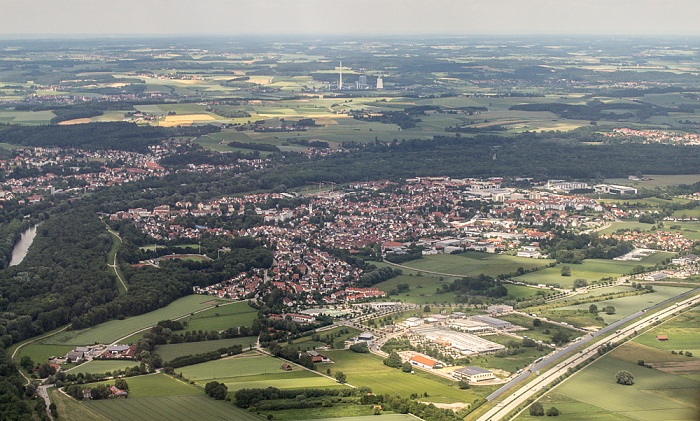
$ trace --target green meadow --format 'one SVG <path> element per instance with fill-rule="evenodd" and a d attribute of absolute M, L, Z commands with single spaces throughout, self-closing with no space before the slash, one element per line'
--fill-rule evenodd
<path fill-rule="evenodd" d="M 246 353 L 241 355 L 180 368 L 175 372 L 182 373 L 183 377 L 193 381 L 198 385 L 203 387 L 207 383 L 215 380 L 226 384 L 230 391 L 237 390 L 242 388 L 275 387 L 282 389 L 297 388 L 312 388 L 343 387 L 334 381 L 307 370 L 295 364 L 291 364 L 293 368 L 291 371 L 285 371 L 280 368 L 284 361 L 273 357 L 251 353 Z"/>
<path fill-rule="evenodd" d="M 179 318 L 200 310 L 229 302 L 231 300 L 218 299 L 203 295 L 190 295 L 177 300 L 165 307 L 145 314 L 121 320 L 114 320 L 86 329 L 75 331 L 66 331 L 44 338 L 38 343 L 45 344 L 87 345 L 98 343 L 110 343 L 137 331 L 153 325 L 162 320 Z"/>
<path fill-rule="evenodd" d="M 615 356 L 624 351 L 624 345 L 616 351 L 603 357 L 570 378 L 557 387 L 541 401 L 546 410 L 553 405 L 562 412 L 557 419 L 576 420 L 605 420 L 620 419 L 651 420 L 696 420 L 699 412 L 697 397 L 700 390 L 700 381 L 694 380 L 653 369 L 645 368 L 633 362 L 623 360 Z M 615 374 L 620 370 L 627 370 L 634 376 L 635 384 L 631 386 L 618 385 L 615 381 Z M 526 410 L 517 420 L 533 419 Z"/>
<path fill-rule="evenodd" d="M 654 292 L 612 299 L 604 299 L 604 297 L 599 301 L 557 308 L 558 311 L 575 311 L 580 310 L 587 311 L 591 304 L 595 304 L 599 310 L 598 316 L 602 317 L 607 325 L 655 304 L 678 295 L 689 290 L 686 288 L 682 288 L 656 285 L 654 288 Z M 607 306 L 613 306 L 616 310 L 614 314 L 609 315 L 601 310 Z"/>
<path fill-rule="evenodd" d="M 563 288 L 572 288 L 575 280 L 580 278 L 587 280 L 589 284 L 604 278 L 610 277 L 615 278 L 631 272 L 632 268 L 639 265 L 646 266 L 651 266 L 661 261 L 674 255 L 673 253 L 663 252 L 658 252 L 650 256 L 644 258 L 640 261 L 622 261 L 599 259 L 586 259 L 581 264 L 560 264 L 554 267 L 548 268 L 538 271 L 529 273 L 513 278 L 514 280 L 531 284 L 558 284 Z M 561 269 L 566 265 L 571 269 L 571 276 L 561 276 Z"/>
<path fill-rule="evenodd" d="M 334 363 L 329 366 L 333 375 L 338 371 L 342 371 L 347 377 L 347 382 L 357 387 L 364 386 L 371 388 L 374 393 L 389 394 L 397 393 L 405 397 L 415 393 L 420 395 L 428 391 L 429 397 L 422 400 L 441 403 L 471 402 L 475 399 L 485 396 L 496 388 L 487 386 L 464 390 L 460 390 L 455 382 L 415 369 L 413 375 L 384 365 L 381 358 L 372 354 L 361 354 L 345 350 L 330 350 L 325 352 Z"/>
<path fill-rule="evenodd" d="M 236 345 L 241 345 L 244 350 L 248 349 L 252 343 L 254 346 L 258 338 L 254 337 L 243 337 L 239 338 L 235 338 L 194 342 L 189 342 L 174 344 L 158 345 L 155 352 L 159 354 L 163 359 L 163 361 L 170 361 L 175 358 L 190 355 L 201 354 Z"/>
<path fill-rule="evenodd" d="M 545 266 L 554 261 L 546 259 L 532 259 L 507 255 L 494 254 L 477 252 L 469 252 L 461 254 L 442 254 L 425 256 L 421 259 L 407 262 L 403 265 L 419 271 L 430 271 L 457 277 L 468 276 L 476 276 L 480 274 L 484 274 L 495 277 L 504 274 L 514 273 L 521 267 L 527 270 Z"/>
<path fill-rule="evenodd" d="M 184 319 L 187 323 L 185 331 L 213 330 L 222 331 L 233 327 L 244 326 L 251 327 L 253 320 L 257 318 L 257 310 L 249 306 L 247 302 L 243 301 L 223 306 L 215 307 L 195 314 Z"/>

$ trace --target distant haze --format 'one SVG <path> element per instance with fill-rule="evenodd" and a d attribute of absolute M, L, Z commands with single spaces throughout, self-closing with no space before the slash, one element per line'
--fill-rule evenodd
<path fill-rule="evenodd" d="M 438 34 L 599 34 L 645 35 L 700 35 L 700 0 L 371 0 L 197 0 L 0 0 L 0 36 L 18 35 L 39 36 L 48 34 L 67 35 L 234 35 L 290 34 L 319 35 L 344 34 L 384 34 L 407 35 Z"/>

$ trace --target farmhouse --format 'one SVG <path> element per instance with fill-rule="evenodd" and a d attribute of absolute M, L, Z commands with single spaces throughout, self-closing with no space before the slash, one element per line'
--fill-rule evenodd
<path fill-rule="evenodd" d="M 110 345 L 100 356 L 101 358 L 114 359 L 118 359 L 122 358 L 127 359 L 131 359 L 135 358 L 136 350 L 136 346 L 124 345 Z"/>
<path fill-rule="evenodd" d="M 125 391 L 120 389 L 115 386 L 111 386 L 110 389 L 110 391 L 114 397 L 127 397 L 128 393 L 128 392 Z"/>
<path fill-rule="evenodd" d="M 331 361 L 326 355 L 318 353 L 318 352 L 312 350 L 305 353 L 311 357 L 313 363 L 330 363 Z"/>
<path fill-rule="evenodd" d="M 84 361 L 85 357 L 85 352 L 73 350 L 73 351 L 68 352 L 65 357 L 66 361 L 76 362 L 80 362 Z"/>
<path fill-rule="evenodd" d="M 411 364 L 424 368 L 429 369 L 441 368 L 444 366 L 441 362 L 419 355 L 415 355 L 409 360 Z"/>
<path fill-rule="evenodd" d="M 470 383 L 473 383 L 481 381 L 492 380 L 496 379 L 495 375 L 490 371 L 479 367 L 471 366 L 468 366 L 455 370 L 452 374 L 453 377 L 460 380 L 466 380 Z"/>

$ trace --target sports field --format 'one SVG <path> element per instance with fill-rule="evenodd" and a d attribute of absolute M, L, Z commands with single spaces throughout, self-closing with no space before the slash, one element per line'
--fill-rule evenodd
<path fill-rule="evenodd" d="M 180 368 L 175 371 L 181 373 L 187 379 L 194 381 L 198 385 L 203 387 L 206 383 L 215 380 L 226 384 L 230 391 L 246 388 L 255 388 L 276 387 L 281 389 L 298 388 L 312 388 L 343 387 L 335 381 L 306 370 L 294 364 L 292 371 L 285 371 L 280 368 L 284 361 L 271 357 L 254 353 L 247 353 L 241 355 Z"/>
<path fill-rule="evenodd" d="M 546 259 L 532 259 L 520 257 L 476 252 L 466 252 L 468 253 L 454 255 L 450 254 L 442 254 L 425 256 L 421 259 L 413 261 L 407 262 L 404 265 L 417 270 L 437 272 L 454 276 L 476 276 L 480 274 L 484 274 L 495 277 L 502 274 L 515 273 L 519 267 L 526 269 L 532 269 L 545 266 L 554 261 Z"/>
<path fill-rule="evenodd" d="M 43 339 L 38 343 L 47 344 L 87 345 L 98 343 L 110 343 L 141 329 L 151 326 L 162 320 L 179 318 L 193 312 L 229 302 L 231 300 L 218 299 L 202 295 L 190 295 L 177 300 L 165 307 L 139 316 L 132 317 L 122 320 L 113 320 L 90 328 L 77 331 L 66 331 Z"/>

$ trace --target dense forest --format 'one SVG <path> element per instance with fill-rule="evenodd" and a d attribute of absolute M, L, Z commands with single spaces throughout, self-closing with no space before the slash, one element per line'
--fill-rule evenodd
<path fill-rule="evenodd" d="M 37 228 L 37 235 L 25 259 L 18 265 L 0 272 L 0 309 L 2 316 L 0 323 L 0 341 L 5 346 L 69 323 L 72 318 L 82 315 L 93 307 L 112 300 L 117 294 L 115 280 L 105 263 L 105 258 L 111 247 L 111 237 L 93 210 L 83 208 L 70 210 L 46 221 Z"/>
<path fill-rule="evenodd" d="M 92 150 L 122 150 L 148 153 L 148 146 L 153 145 L 170 136 L 196 136 L 219 131 L 220 127 L 208 126 L 167 128 L 150 126 L 139 126 L 134 123 L 122 122 L 99 122 L 87 124 L 34 126 L 0 125 L 0 142 L 23 146 L 46 147 L 77 148 Z M 81 110 L 82 111 L 62 111 L 57 118 L 78 118 L 87 116 L 94 112 Z"/>

